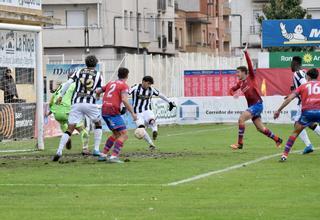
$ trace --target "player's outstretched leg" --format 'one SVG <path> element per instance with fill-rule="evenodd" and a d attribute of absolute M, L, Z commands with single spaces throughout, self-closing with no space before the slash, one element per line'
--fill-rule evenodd
<path fill-rule="evenodd" d="M 279 136 L 275 134 L 270 130 L 266 127 L 264 125 L 262 122 L 260 117 L 256 117 L 258 118 L 253 118 L 252 120 L 258 131 L 275 141 L 276 145 L 276 147 L 280 147 L 283 141 Z"/>
<path fill-rule="evenodd" d="M 304 126 L 299 123 L 296 123 L 295 126 L 294 130 L 291 135 L 290 135 L 288 139 L 283 153 L 279 161 L 279 162 L 283 162 L 287 160 L 288 155 L 293 145 L 294 144 L 297 137 L 301 132 L 304 128 Z"/>
<path fill-rule="evenodd" d="M 71 136 L 72 133 L 75 128 L 75 125 L 70 125 L 69 124 L 68 129 L 62 136 L 60 140 L 59 146 L 55 156 L 53 157 L 52 161 L 58 161 L 62 155 L 62 152 L 64 147 L 68 141 Z"/>

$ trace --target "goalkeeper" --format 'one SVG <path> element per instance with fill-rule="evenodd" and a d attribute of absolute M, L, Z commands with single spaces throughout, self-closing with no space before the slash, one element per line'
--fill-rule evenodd
<path fill-rule="evenodd" d="M 50 111 L 46 113 L 46 117 L 53 113 L 54 117 L 57 122 L 59 122 L 62 132 L 66 131 L 68 127 L 68 119 L 69 113 L 71 110 L 71 101 L 73 93 L 75 89 L 75 83 L 71 84 L 71 85 L 68 89 L 63 97 L 61 102 L 60 104 L 56 104 L 56 102 L 60 94 L 63 84 L 61 86 L 61 82 L 57 82 L 57 87 L 53 92 L 49 105 L 49 107 Z M 76 129 L 79 133 L 81 138 L 82 146 L 82 154 L 85 155 L 90 155 L 88 147 L 89 137 L 87 130 L 85 128 L 83 121 L 76 125 Z M 71 140 L 70 138 L 66 144 L 66 149 L 70 150 L 72 146 L 71 144 Z"/>

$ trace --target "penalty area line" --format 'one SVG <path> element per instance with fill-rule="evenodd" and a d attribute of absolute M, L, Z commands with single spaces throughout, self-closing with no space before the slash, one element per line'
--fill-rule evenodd
<path fill-rule="evenodd" d="M 22 149 L 18 150 L 0 150 L 0 153 L 9 153 L 24 152 L 34 152 L 32 151 L 36 152 L 38 150 L 32 149 Z"/>
<path fill-rule="evenodd" d="M 167 184 L 167 186 L 176 186 L 182 184 L 191 182 L 208 177 L 214 175 L 227 172 L 244 167 L 248 166 L 249 165 L 257 163 L 282 155 L 282 153 L 279 153 L 271 155 L 261 157 L 254 160 L 249 161 L 239 164 L 222 169 L 209 172 L 198 175 L 188 178 L 178 181 L 172 182 Z M 295 150 L 297 151 L 292 151 L 291 154 L 294 153 L 300 153 L 303 151 L 301 150 Z M 319 148 L 314 148 L 317 149 Z"/>

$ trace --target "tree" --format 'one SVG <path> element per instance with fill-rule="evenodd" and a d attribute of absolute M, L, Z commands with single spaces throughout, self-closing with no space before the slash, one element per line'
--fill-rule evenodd
<path fill-rule="evenodd" d="M 312 15 L 308 14 L 307 15 L 307 10 L 302 8 L 301 5 L 300 7 L 302 1 L 300 0 L 270 0 L 269 3 L 265 4 L 263 8 L 263 10 L 264 16 L 260 16 L 258 19 L 259 23 L 261 24 L 264 19 L 302 19 L 306 18 L 310 19 Z M 271 48 L 268 48 L 269 51 L 313 51 L 315 47 L 287 47 L 289 48 L 281 47 L 275 47 Z"/>

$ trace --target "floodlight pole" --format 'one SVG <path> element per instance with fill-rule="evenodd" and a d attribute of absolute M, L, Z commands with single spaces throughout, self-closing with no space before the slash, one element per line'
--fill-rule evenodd
<path fill-rule="evenodd" d="M 21 31 L 33 32 L 36 33 L 35 51 L 36 53 L 36 71 L 37 75 L 36 82 L 36 109 L 37 133 L 37 147 L 40 151 L 44 149 L 44 127 L 43 129 L 44 121 L 44 113 L 43 108 L 44 104 L 43 97 L 43 71 L 42 64 L 43 66 L 42 59 L 42 31 L 41 33 L 42 28 L 40 26 L 22 25 L 14 24 L 0 23 L 0 29 L 4 30 Z"/>

